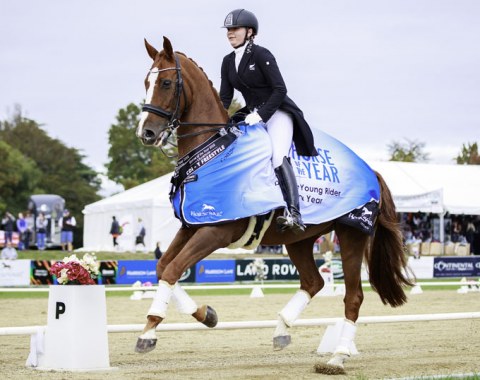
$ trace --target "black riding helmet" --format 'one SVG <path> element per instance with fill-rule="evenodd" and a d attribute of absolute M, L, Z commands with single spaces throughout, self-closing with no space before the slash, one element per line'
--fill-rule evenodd
<path fill-rule="evenodd" d="M 254 35 L 258 34 L 258 21 L 255 15 L 251 12 L 247 10 L 243 9 L 236 9 L 229 13 L 226 17 L 224 23 L 224 27 L 227 28 L 243 27 L 252 28 Z"/>

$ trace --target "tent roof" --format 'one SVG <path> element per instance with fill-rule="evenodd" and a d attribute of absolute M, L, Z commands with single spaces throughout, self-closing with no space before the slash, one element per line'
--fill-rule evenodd
<path fill-rule="evenodd" d="M 397 162 L 390 161 L 385 162 L 368 162 L 371 167 L 382 175 L 390 188 L 398 207 L 397 201 L 417 198 L 421 195 L 439 198 L 439 192 L 443 192 L 443 209 L 451 214 L 480 215 L 480 165 L 446 165 L 415 163 Z M 422 211 L 412 200 L 410 209 L 405 209 L 403 202 L 399 211 L 407 211 L 411 212 Z"/>
<path fill-rule="evenodd" d="M 113 211 L 127 207 L 134 207 L 159 206 L 170 207 L 170 204 L 168 194 L 172 172 L 165 175 L 135 187 L 109 197 L 86 206 L 83 211 L 84 214 L 88 214 L 106 211 Z"/>

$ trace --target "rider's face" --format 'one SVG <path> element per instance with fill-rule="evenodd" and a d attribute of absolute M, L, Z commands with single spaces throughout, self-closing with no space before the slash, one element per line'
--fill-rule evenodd
<path fill-rule="evenodd" d="M 243 44 L 247 35 L 247 28 L 245 27 L 235 27 L 231 28 L 227 28 L 227 37 L 232 47 L 235 48 Z M 248 32 L 248 34 L 251 35 L 251 28 Z"/>

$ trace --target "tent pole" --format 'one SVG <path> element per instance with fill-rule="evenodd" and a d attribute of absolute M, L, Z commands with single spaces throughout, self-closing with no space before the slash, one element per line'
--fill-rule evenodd
<path fill-rule="evenodd" d="M 440 237 L 441 249 L 441 253 L 443 256 L 445 252 L 444 237 L 445 233 L 444 224 L 444 212 L 442 212 L 439 214 L 440 222 Z"/>

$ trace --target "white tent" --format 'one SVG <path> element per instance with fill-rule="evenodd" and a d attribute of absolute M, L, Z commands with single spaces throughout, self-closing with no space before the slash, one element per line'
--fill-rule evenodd
<path fill-rule="evenodd" d="M 398 212 L 428 212 L 440 214 L 442 219 L 445 212 L 452 214 L 480 215 L 480 165 L 445 165 L 393 162 L 376 162 L 368 162 L 371 167 L 383 176 L 393 195 Z M 159 178 L 105 199 L 86 206 L 83 211 L 85 215 L 84 234 L 84 250 L 107 251 L 112 250 L 112 240 L 109 233 L 112 216 L 116 216 L 122 225 L 126 222 L 123 235 L 118 239 L 123 249 L 132 250 L 134 246 L 136 223 L 138 217 L 142 218 L 147 231 L 145 240 L 148 250 L 154 250 L 157 241 L 161 241 L 163 250 L 167 248 L 181 224 L 174 216 L 168 197 L 171 173 Z"/>
<path fill-rule="evenodd" d="M 446 165 L 396 162 L 390 161 L 386 162 L 369 162 L 369 165 L 383 176 L 393 195 L 398 212 L 422 212 L 443 213 L 447 212 L 451 214 L 480 215 L 480 165 Z"/>
<path fill-rule="evenodd" d="M 141 218 L 146 229 L 145 243 L 148 250 L 154 251 L 157 240 L 161 242 L 162 251 L 167 248 L 181 224 L 175 217 L 168 197 L 171 173 L 120 193 L 88 205 L 84 209 L 84 250 L 105 251 L 113 251 L 112 237 L 109 233 L 113 215 L 117 217 L 124 230 L 118 241 L 121 249 L 131 251 L 135 249 L 135 238 L 138 225 L 138 218 Z"/>

